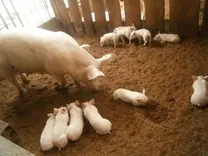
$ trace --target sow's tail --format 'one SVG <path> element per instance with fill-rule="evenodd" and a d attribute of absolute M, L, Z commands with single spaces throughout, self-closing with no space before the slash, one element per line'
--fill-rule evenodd
<path fill-rule="evenodd" d="M 116 55 L 114 54 L 107 54 L 105 55 L 100 58 L 96 59 L 99 63 L 100 65 L 104 63 L 105 62 L 111 62 L 116 60 Z"/>

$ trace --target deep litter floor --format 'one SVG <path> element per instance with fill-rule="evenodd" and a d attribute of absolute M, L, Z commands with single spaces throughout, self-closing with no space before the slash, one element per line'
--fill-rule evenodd
<path fill-rule="evenodd" d="M 204 156 L 208 155 L 208 108 L 198 109 L 189 105 L 190 98 L 192 91 L 192 75 L 208 75 L 208 40 L 190 40 L 184 41 L 180 44 L 167 44 L 163 46 L 155 44 L 151 47 L 140 47 L 133 44 L 129 45 L 121 45 L 117 48 L 105 47 L 100 47 L 99 42 L 99 38 L 77 38 L 80 44 L 84 43 L 92 45 L 91 52 L 93 56 L 98 57 L 108 53 L 113 53 L 117 55 L 117 61 L 103 65 L 101 69 L 107 76 L 102 80 L 104 90 L 100 92 L 93 92 L 85 90 L 79 93 L 73 93 L 69 94 L 68 90 L 60 93 L 56 91 L 57 81 L 49 75 L 42 75 L 34 74 L 29 76 L 30 82 L 27 87 L 30 93 L 23 98 L 19 98 L 16 88 L 6 81 L 0 81 L 0 118 L 6 121 L 18 131 L 22 139 L 24 147 L 28 150 L 37 155 L 59 156 L 63 155 L 90 156 L 166 156 Z M 96 100 L 96 105 L 103 117 L 109 118 L 113 125 L 111 135 L 101 136 L 97 135 L 88 122 L 85 122 L 84 131 L 79 141 L 73 143 L 69 143 L 66 148 L 61 151 L 55 149 L 44 154 L 40 149 L 39 144 L 40 135 L 45 124 L 47 118 L 46 114 L 51 112 L 54 107 L 59 107 L 76 100 L 85 101 L 93 98 Z M 121 102 L 112 101 L 112 92 L 119 87 L 123 87 L 128 89 L 141 91 L 143 87 L 146 89 L 147 94 L 151 101 L 147 107 L 140 108 Z M 68 84 L 72 83 L 72 80 L 68 77 Z"/>

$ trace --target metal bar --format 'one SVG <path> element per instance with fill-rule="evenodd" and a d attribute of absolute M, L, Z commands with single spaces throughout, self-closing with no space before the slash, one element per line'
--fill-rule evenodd
<path fill-rule="evenodd" d="M 46 4 L 45 0 L 41 0 L 44 8 L 45 12 L 47 12 L 49 18 L 51 18 L 50 13 L 49 14 L 47 3 Z"/>
<path fill-rule="evenodd" d="M 22 21 L 19 15 L 19 14 L 13 4 L 13 2 L 14 1 L 10 0 L 11 5 L 16 14 L 18 19 L 22 26 L 24 26 Z"/>
<path fill-rule="evenodd" d="M 2 16 L 0 12 L 0 17 L 5 27 L 8 29 L 8 24 L 7 26 L 6 22 Z"/>
<path fill-rule="evenodd" d="M 35 0 L 33 0 L 33 2 L 37 11 L 40 16 L 41 17 L 41 15 L 37 6 L 35 2 Z M 43 20 L 41 18 L 42 23 L 43 23 Z"/>
<path fill-rule="evenodd" d="M 1 0 L 5 10 L 6 10 L 7 13 L 9 17 L 12 22 L 12 23 L 16 28 L 16 25 L 13 20 L 12 17 L 9 12 L 4 2 L 4 0 Z"/>

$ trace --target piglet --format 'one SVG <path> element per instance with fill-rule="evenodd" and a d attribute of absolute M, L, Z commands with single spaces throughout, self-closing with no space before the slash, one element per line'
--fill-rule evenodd
<path fill-rule="evenodd" d="M 191 97 L 191 102 L 192 104 L 200 107 L 204 106 L 208 104 L 208 82 L 205 80 L 208 80 L 208 76 L 202 77 L 204 76 L 192 76 L 192 78 L 194 82 L 192 86 L 194 91 Z"/>
<path fill-rule="evenodd" d="M 131 41 L 133 39 L 137 38 L 139 40 L 139 44 L 141 44 L 142 38 L 144 41 L 144 46 L 148 45 L 147 44 L 148 42 L 150 47 L 151 45 L 151 41 L 152 39 L 150 31 L 146 29 L 138 29 L 140 30 L 132 31 L 132 32 L 129 39 Z"/>
<path fill-rule="evenodd" d="M 53 148 L 54 147 L 53 142 L 53 132 L 55 120 L 55 115 L 53 113 L 49 113 L 47 116 L 49 117 L 42 132 L 40 140 L 40 146 L 43 151 L 47 151 Z"/>
<path fill-rule="evenodd" d="M 169 42 L 170 43 L 179 43 L 181 40 L 178 34 L 172 34 L 162 33 L 161 35 L 160 31 L 153 39 L 155 41 L 157 41 L 161 43 Z"/>
<path fill-rule="evenodd" d="M 129 39 L 129 43 L 131 43 L 130 38 L 130 36 L 133 30 L 134 32 L 136 29 L 136 28 L 133 23 L 132 26 L 122 26 L 115 28 L 113 32 L 117 34 L 121 39 L 123 43 L 125 43 L 124 38 L 125 37 Z"/>
<path fill-rule="evenodd" d="M 135 106 L 143 106 L 147 104 L 148 100 L 148 98 L 145 94 L 145 90 L 144 88 L 142 93 L 141 93 L 134 91 L 127 90 L 127 89 L 120 88 L 118 89 L 115 91 L 114 91 L 113 95 L 113 99 L 116 100 L 121 100 L 127 103 L 130 103 L 134 105 Z"/>
<path fill-rule="evenodd" d="M 56 147 L 60 150 L 65 147 L 68 143 L 67 134 L 66 136 L 66 131 L 69 119 L 68 111 L 67 111 L 66 107 L 60 107 L 59 109 L 55 108 L 54 109 L 55 119 L 55 123 L 53 133 L 53 142 Z"/>
<path fill-rule="evenodd" d="M 83 113 L 81 108 L 79 106 L 78 108 L 79 102 L 77 101 L 68 105 L 67 106 L 68 112 L 69 110 L 70 118 L 70 123 L 68 127 L 67 128 L 66 133 L 69 140 L 74 141 L 78 140 L 80 137 L 83 131 L 84 124 L 83 117 Z"/>
<path fill-rule="evenodd" d="M 98 110 L 94 105 L 95 101 L 93 98 L 91 101 L 82 103 L 82 105 L 84 113 L 85 118 L 88 120 L 91 125 L 95 130 L 98 134 L 103 135 L 107 134 L 111 134 L 110 131 L 111 131 L 112 123 L 108 120 L 104 118 L 99 114 Z"/>
<path fill-rule="evenodd" d="M 112 32 L 114 33 L 108 33 L 104 35 L 101 37 L 100 38 L 100 43 L 101 47 L 105 46 L 106 45 L 111 46 L 109 45 L 114 45 L 114 47 L 115 49 L 119 41 L 119 37 L 116 33 Z"/>

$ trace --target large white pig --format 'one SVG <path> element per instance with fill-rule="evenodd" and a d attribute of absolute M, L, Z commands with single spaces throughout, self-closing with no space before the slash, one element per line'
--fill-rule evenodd
<path fill-rule="evenodd" d="M 194 91 L 191 97 L 191 102 L 192 104 L 200 107 L 200 106 L 204 106 L 208 104 L 208 84 L 207 79 L 208 81 L 208 76 L 202 77 L 204 76 L 192 76 L 192 78 L 194 82 L 192 86 Z"/>
<path fill-rule="evenodd" d="M 67 108 L 69 112 L 70 116 L 70 122 L 68 127 L 67 128 L 66 133 L 69 140 L 74 141 L 78 140 L 80 137 L 82 133 L 84 125 L 83 116 L 83 112 L 81 108 L 76 105 L 79 105 L 79 102 L 77 101 L 73 103 L 72 103 L 69 105 L 67 105 Z"/>
<path fill-rule="evenodd" d="M 40 140 L 40 146 L 43 151 L 47 151 L 53 148 L 54 147 L 53 142 L 53 132 L 55 120 L 55 115 L 53 113 L 49 113 L 47 116 L 49 117 L 42 132 Z"/>
<path fill-rule="evenodd" d="M 115 28 L 113 32 L 117 34 L 121 39 L 124 44 L 125 42 L 124 38 L 125 36 L 128 40 L 129 39 L 132 32 L 133 31 L 137 30 L 136 29 L 136 28 L 133 23 L 132 26 L 122 26 Z M 131 43 L 131 40 L 129 40 L 129 43 Z"/>
<path fill-rule="evenodd" d="M 160 33 L 160 32 L 152 39 L 161 43 L 169 42 L 170 43 L 179 43 L 181 40 L 178 34 L 174 34 Z"/>
<path fill-rule="evenodd" d="M 98 134 L 103 135 L 108 134 L 112 134 L 110 133 L 112 125 L 112 124 L 109 120 L 104 118 L 99 114 L 98 110 L 94 105 L 95 102 L 93 98 L 91 101 L 82 103 L 82 105 L 84 113 L 85 118 L 88 120 L 91 125 L 95 130 Z"/>
<path fill-rule="evenodd" d="M 62 87 L 65 86 L 66 82 L 64 75 L 70 75 L 74 80 L 77 85 L 82 82 L 89 86 L 98 90 L 98 86 L 95 86 L 93 80 L 100 76 L 104 76 L 104 73 L 99 70 L 101 64 L 106 61 L 114 60 L 115 56 L 116 55 L 110 54 L 105 55 L 97 60 L 83 48 L 71 37 L 67 34 L 63 32 L 54 32 L 46 30 L 39 28 L 14 28 L 8 30 L 2 31 L 0 35 L 0 78 L 8 79 L 12 84 L 16 86 L 21 93 L 25 93 L 26 89 L 21 85 L 17 81 L 15 77 L 16 73 L 47 73 L 54 76 L 61 84 Z"/>
<path fill-rule="evenodd" d="M 147 104 L 148 100 L 148 98 L 145 94 L 145 90 L 144 88 L 142 93 L 134 91 L 127 90 L 127 89 L 120 88 L 118 89 L 115 91 L 114 91 L 113 95 L 113 99 L 116 100 L 121 100 L 125 102 L 133 104 L 135 106 L 143 106 Z"/>
<path fill-rule="evenodd" d="M 66 136 L 66 131 L 68 124 L 69 118 L 68 111 L 66 107 L 60 107 L 59 109 L 55 108 L 54 109 L 55 119 L 55 123 L 53 133 L 53 144 L 60 150 L 65 147 L 68 143 L 67 134 Z"/>

